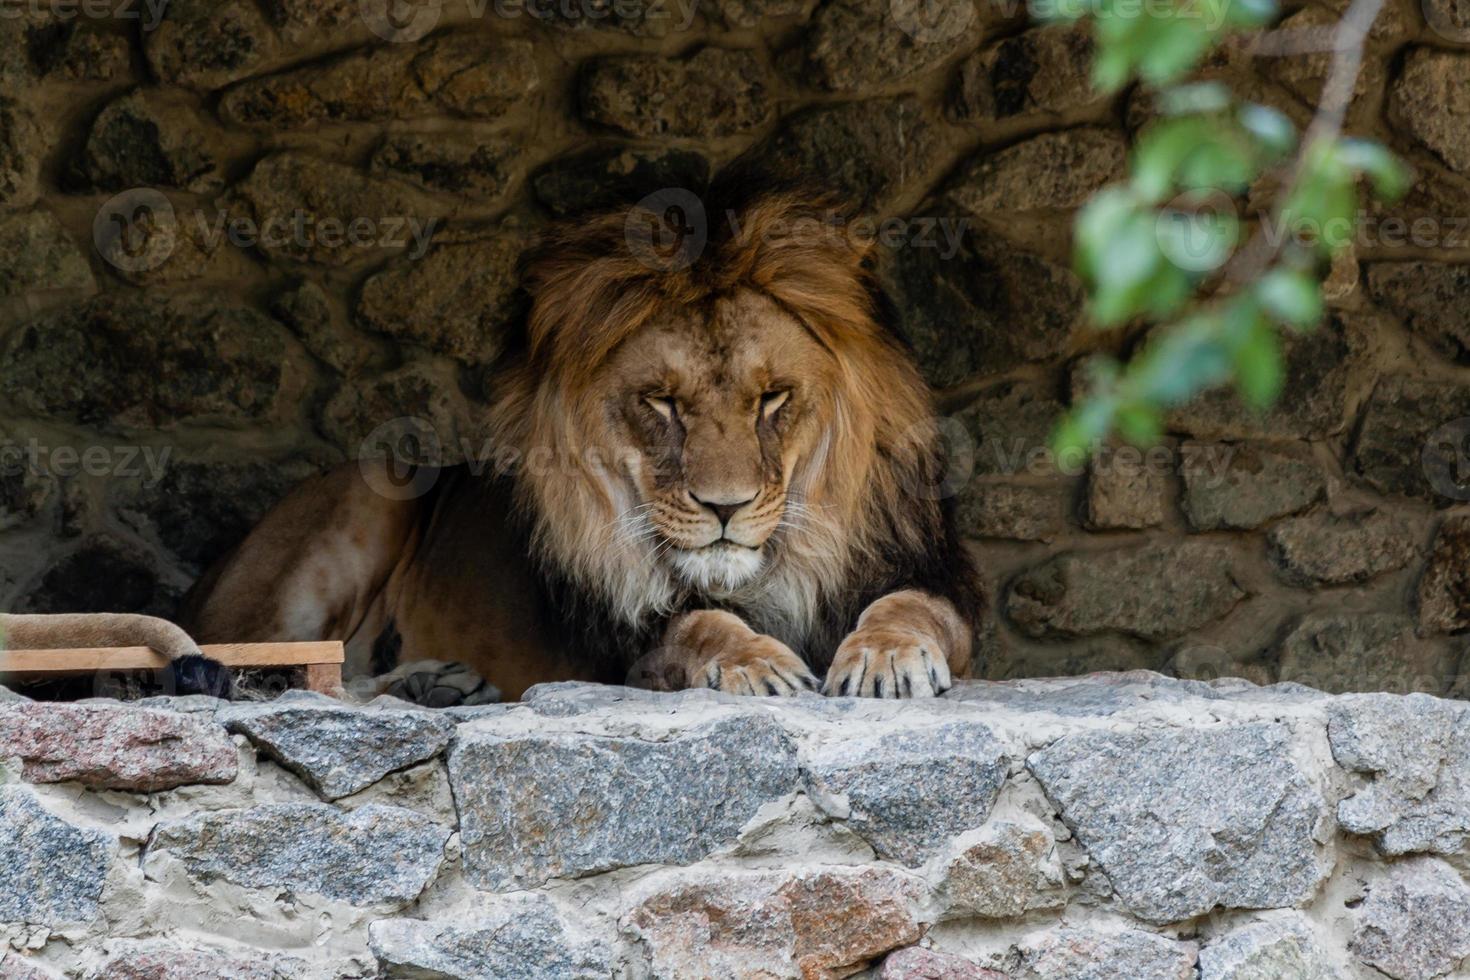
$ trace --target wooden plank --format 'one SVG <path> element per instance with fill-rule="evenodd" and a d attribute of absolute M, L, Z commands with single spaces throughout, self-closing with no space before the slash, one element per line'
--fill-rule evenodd
<path fill-rule="evenodd" d="M 318 692 L 334 696 L 340 696 L 342 692 L 342 668 L 340 663 L 313 663 L 305 666 L 305 680 L 307 690 Z"/>
<path fill-rule="evenodd" d="M 84 673 L 103 670 L 160 669 L 167 667 L 168 659 L 147 647 L 40 650 L 0 650 L 0 674 L 44 675 Z M 206 645 L 200 648 L 209 657 L 227 666 L 237 668 L 264 667 L 288 667 L 318 664 L 342 664 L 345 658 L 343 644 L 339 641 Z"/>

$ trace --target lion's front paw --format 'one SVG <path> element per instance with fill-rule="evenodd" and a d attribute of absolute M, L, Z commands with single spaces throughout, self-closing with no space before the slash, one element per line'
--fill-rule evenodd
<path fill-rule="evenodd" d="M 900 628 L 860 627 L 843 641 L 828 672 L 823 692 L 830 696 L 857 696 L 887 698 L 915 698 L 936 696 L 951 687 L 951 674 L 943 651 L 933 639 L 919 632 Z"/>
<path fill-rule="evenodd" d="M 793 696 L 804 690 L 817 691 L 818 682 L 803 660 L 784 644 L 770 636 L 751 633 L 746 635 L 731 637 L 722 644 L 722 648 L 711 657 L 696 676 L 694 686 L 703 686 L 727 693 L 751 695 Z"/>

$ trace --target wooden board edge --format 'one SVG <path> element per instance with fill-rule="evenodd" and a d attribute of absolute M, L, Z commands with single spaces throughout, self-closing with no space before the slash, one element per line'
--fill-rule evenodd
<path fill-rule="evenodd" d="M 101 670 L 153 670 L 166 668 L 168 659 L 147 647 L 120 647 L 41 650 L 0 650 L 0 674 L 25 675 L 75 674 Z M 346 657 L 341 641 L 206 645 L 201 648 L 206 655 L 231 668 L 293 667 L 315 665 L 338 665 L 338 673 Z"/>

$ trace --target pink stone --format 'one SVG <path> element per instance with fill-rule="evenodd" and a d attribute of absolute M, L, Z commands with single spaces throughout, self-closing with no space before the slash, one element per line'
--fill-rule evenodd
<path fill-rule="evenodd" d="M 222 727 L 181 714 L 131 707 L 35 702 L 0 706 L 0 758 L 21 758 L 25 780 L 35 783 L 74 781 L 91 788 L 151 792 L 192 784 L 218 784 L 231 782 L 237 774 L 237 748 Z"/>
<path fill-rule="evenodd" d="M 980 967 L 970 961 L 956 955 L 938 952 L 915 946 L 893 952 L 885 960 L 876 980 L 1008 980 L 1005 974 Z"/>
<path fill-rule="evenodd" d="M 916 942 L 924 932 L 913 910 L 924 890 L 915 879 L 893 872 L 871 869 L 856 871 L 832 869 L 811 873 L 733 873 L 726 876 L 680 879 L 643 900 L 624 917 L 623 924 L 642 940 L 658 976 L 724 975 L 761 978 L 798 977 L 808 980 L 836 980 L 850 975 L 889 950 Z"/>

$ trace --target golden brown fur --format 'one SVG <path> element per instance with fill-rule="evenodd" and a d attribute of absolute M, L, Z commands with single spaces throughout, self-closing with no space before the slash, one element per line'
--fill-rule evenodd
<path fill-rule="evenodd" d="M 429 492 L 408 500 L 382 499 L 356 465 L 328 473 L 290 497 L 195 592 L 191 622 L 198 637 L 238 640 L 341 638 L 349 642 L 349 666 L 365 672 L 424 657 L 467 662 L 513 697 L 534 681 L 587 677 L 670 686 L 707 685 L 750 693 L 790 693 L 826 671 L 829 691 L 894 696 L 935 694 L 967 667 L 976 601 L 968 563 L 933 488 L 943 467 L 928 392 L 903 348 L 877 320 L 864 249 L 829 224 L 823 207 L 797 195 L 769 194 L 732 205 L 732 223 L 712 194 L 709 245 L 693 264 L 663 262 L 657 248 L 658 216 L 615 214 L 581 223 L 548 240 L 526 267 L 530 309 L 524 342 L 492 384 L 495 457 L 509 471 L 488 473 L 473 465 L 428 474 Z"/>

